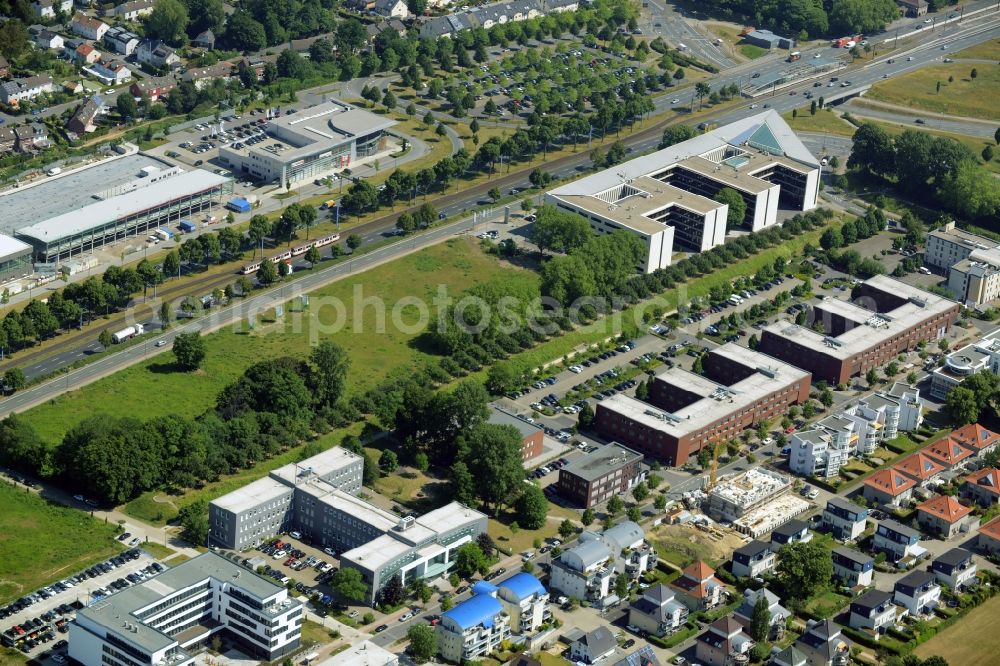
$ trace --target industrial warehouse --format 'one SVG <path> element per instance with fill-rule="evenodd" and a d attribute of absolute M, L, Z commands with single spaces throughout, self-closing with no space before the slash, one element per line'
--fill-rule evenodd
<path fill-rule="evenodd" d="M 357 160 L 372 156 L 385 149 L 387 144 L 386 129 L 396 124 L 393 120 L 335 101 L 329 101 L 292 114 L 271 118 L 263 128 L 267 136 L 261 146 L 242 144 L 223 146 L 219 152 L 219 161 L 239 177 L 248 176 L 266 183 L 278 183 L 283 187 L 302 180 L 320 177 L 349 166 Z"/>
<path fill-rule="evenodd" d="M 758 351 L 809 370 L 815 377 L 837 385 L 847 383 L 850 377 L 862 374 L 894 359 L 898 354 L 915 349 L 920 341 L 929 342 L 941 338 L 958 317 L 959 305 L 953 301 L 880 274 L 867 280 L 855 288 L 853 302 L 827 298 L 812 308 L 810 325 L 821 324 L 823 333 L 788 321 L 775 322 L 763 328 Z"/>
<path fill-rule="evenodd" d="M 678 368 L 672 368 L 656 376 L 650 389 L 649 404 L 619 393 L 597 404 L 595 426 L 601 435 L 659 459 L 672 466 L 682 466 L 702 448 L 716 442 L 734 438 L 746 428 L 771 420 L 785 413 L 790 405 L 803 402 L 808 398 L 811 378 L 809 373 L 792 365 L 733 343 L 728 343 L 709 352 L 703 359 L 704 373 L 700 375 Z"/>
<path fill-rule="evenodd" d="M 5 194 L 0 199 L 5 211 L 5 222 L 0 231 L 10 233 L 31 246 L 36 263 L 57 263 L 78 255 L 92 252 L 110 244 L 142 236 L 162 225 L 179 221 L 184 217 L 218 206 L 232 193 L 232 179 L 199 169 L 187 171 L 143 153 L 108 159 L 91 167 L 75 170 Z M 28 221 L 34 221 L 26 226 L 11 227 Z"/>
<path fill-rule="evenodd" d="M 756 232 L 778 223 L 778 206 L 797 211 L 808 211 L 817 205 L 820 164 L 773 109 L 733 123 L 547 192 L 547 202 L 587 217 L 595 231 L 605 234 L 624 229 L 641 237 L 649 249 L 645 264 L 638 268 L 647 273 L 670 265 L 674 252 L 701 252 L 724 243 L 727 233 L 728 205 L 713 199 L 723 188 L 731 188 L 741 195 L 747 207 L 740 229 Z"/>

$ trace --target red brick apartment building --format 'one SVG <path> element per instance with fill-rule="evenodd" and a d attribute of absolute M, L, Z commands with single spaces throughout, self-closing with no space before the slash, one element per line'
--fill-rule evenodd
<path fill-rule="evenodd" d="M 758 351 L 796 365 L 811 372 L 814 377 L 836 384 L 848 383 L 850 377 L 863 374 L 892 360 L 900 353 L 915 349 L 920 341 L 932 341 L 943 337 L 959 315 L 959 305 L 948 299 L 917 288 L 886 276 L 876 276 L 857 286 L 853 303 L 831 298 L 817 304 L 812 311 L 813 318 L 823 323 L 823 333 L 787 321 L 776 322 L 763 329 Z"/>
<path fill-rule="evenodd" d="M 560 470 L 557 485 L 558 494 L 575 505 L 585 508 L 591 508 L 609 499 L 614 495 L 628 492 L 645 478 L 645 470 L 641 464 L 644 458 L 642 454 L 615 443 L 611 443 L 581 457 L 576 458 Z"/>
<path fill-rule="evenodd" d="M 532 424 L 519 417 L 493 407 L 488 421 L 493 424 L 513 426 L 518 429 L 522 438 L 521 450 L 522 460 L 526 462 L 536 457 L 542 453 L 543 449 L 544 430 L 536 424 Z"/>
<path fill-rule="evenodd" d="M 673 466 L 682 466 L 703 447 L 713 442 L 735 438 L 745 429 L 786 414 L 789 405 L 804 402 L 808 397 L 811 380 L 810 373 L 761 353 L 730 343 L 710 351 L 703 361 L 704 375 L 698 375 L 675 367 L 658 375 L 650 389 L 650 404 L 619 394 L 597 404 L 595 424 L 602 437 L 615 440 Z"/>

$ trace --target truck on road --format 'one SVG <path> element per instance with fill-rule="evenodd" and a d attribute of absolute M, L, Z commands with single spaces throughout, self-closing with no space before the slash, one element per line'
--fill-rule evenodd
<path fill-rule="evenodd" d="M 140 324 L 136 324 L 116 332 L 112 336 L 114 344 L 118 344 L 124 341 L 135 337 L 142 334 L 144 331 L 144 325 Z"/>

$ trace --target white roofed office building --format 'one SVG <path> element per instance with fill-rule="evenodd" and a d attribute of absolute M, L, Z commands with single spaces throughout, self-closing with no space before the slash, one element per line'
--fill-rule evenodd
<path fill-rule="evenodd" d="M 29 245 L 7 235 L 0 234 L 0 283 L 6 282 L 27 276 L 33 273 L 32 256 L 33 248 Z"/>
<path fill-rule="evenodd" d="M 42 263 L 56 263 L 77 255 L 92 252 L 110 244 L 142 236 L 163 225 L 178 222 L 182 219 L 219 205 L 232 191 L 232 179 L 199 169 L 185 171 L 178 167 L 149 166 L 134 174 L 130 180 L 82 195 L 77 200 L 60 194 L 59 182 L 66 178 L 65 187 L 75 189 L 72 183 L 78 174 L 70 174 L 41 184 L 45 189 L 26 188 L 14 193 L 11 197 L 24 197 L 27 204 L 47 201 L 48 185 L 57 185 L 52 195 L 74 208 L 25 226 L 18 227 L 14 232 L 17 237 L 33 247 L 35 261 Z M 0 197 L 0 207 L 8 200 Z"/>
<path fill-rule="evenodd" d="M 802 212 L 816 207 L 820 164 L 776 112 L 769 110 L 551 190 L 545 195 L 548 202 L 586 217 L 596 232 L 607 233 L 624 230 L 642 237 L 649 250 L 645 264 L 638 268 L 648 273 L 670 265 L 674 252 L 701 252 L 724 243 L 727 230 L 728 206 L 713 199 L 722 188 L 733 188 L 743 197 L 747 207 L 742 229 L 755 232 L 776 224 L 779 205 Z"/>
<path fill-rule="evenodd" d="M 187 666 L 195 663 L 195 656 L 217 633 L 237 644 L 241 651 L 257 660 L 276 661 L 299 648 L 303 608 L 300 602 L 290 597 L 286 589 L 213 552 L 207 552 L 164 571 L 153 577 L 81 609 L 70 623 L 68 655 L 72 662 L 90 666 Z"/>
<path fill-rule="evenodd" d="M 385 130 L 397 123 L 392 120 L 338 101 L 328 101 L 290 115 L 275 117 L 267 121 L 264 127 L 267 138 L 259 145 L 234 148 L 232 144 L 220 148 L 219 159 L 238 177 L 247 175 L 267 183 L 278 183 L 281 187 L 306 179 L 312 179 L 349 166 L 356 160 L 372 156 L 385 148 Z"/>
<path fill-rule="evenodd" d="M 931 396 L 943 401 L 950 390 L 972 375 L 985 370 L 1000 374 L 1000 330 L 994 330 L 981 339 L 948 354 L 943 365 L 934 369 L 931 375 Z"/>

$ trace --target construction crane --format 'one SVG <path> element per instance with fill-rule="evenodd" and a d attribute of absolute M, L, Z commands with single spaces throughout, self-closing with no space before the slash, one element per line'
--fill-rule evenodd
<path fill-rule="evenodd" d="M 711 490 L 717 485 L 718 460 L 722 447 L 725 446 L 725 442 L 721 440 L 715 443 L 712 454 L 712 459 L 710 471 L 710 480 L 706 490 Z"/>

